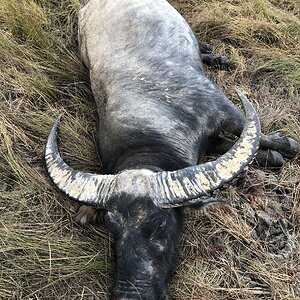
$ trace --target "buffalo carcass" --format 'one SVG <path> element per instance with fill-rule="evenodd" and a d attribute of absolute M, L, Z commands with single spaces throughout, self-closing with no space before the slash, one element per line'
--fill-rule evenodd
<path fill-rule="evenodd" d="M 283 161 L 282 156 L 294 156 L 299 146 L 294 140 L 285 137 L 271 136 L 260 136 L 259 120 L 252 106 L 243 94 L 237 90 L 246 112 L 246 119 L 243 114 L 204 73 L 199 45 L 190 27 L 177 11 L 166 0 L 91 0 L 79 12 L 79 34 L 81 57 L 90 71 L 91 84 L 99 115 L 99 123 L 97 129 L 98 150 L 107 175 L 84 173 L 73 169 L 64 162 L 59 153 L 56 138 L 59 121 L 58 118 L 48 138 L 45 155 L 48 172 L 57 187 L 71 197 L 94 208 L 83 205 L 77 218 L 81 223 L 93 219 L 101 209 L 105 212 L 105 224 L 114 237 L 116 243 L 117 271 L 111 299 L 164 299 L 167 292 L 167 285 L 174 270 L 178 251 L 178 243 L 182 229 L 182 207 L 193 204 L 201 206 L 219 201 L 210 197 L 210 193 L 236 177 L 250 164 L 257 151 L 259 160 L 264 161 L 270 166 L 281 166 Z M 206 151 L 211 149 L 226 153 L 214 161 L 197 165 L 198 160 Z M 220 129 L 240 137 L 235 144 L 219 136 Z M 104 104 L 101 99 L 104 90 L 106 96 Z"/>

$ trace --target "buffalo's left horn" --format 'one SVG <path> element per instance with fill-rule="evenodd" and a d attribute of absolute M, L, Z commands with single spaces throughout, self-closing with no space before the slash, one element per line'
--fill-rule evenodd
<path fill-rule="evenodd" d="M 99 208 L 105 208 L 105 204 L 111 193 L 110 187 L 114 181 L 114 175 L 101 175 L 81 172 L 73 169 L 64 162 L 58 150 L 57 143 L 57 130 L 61 116 L 59 116 L 53 126 L 48 138 L 45 151 L 46 164 L 49 175 L 58 188 L 69 196 L 79 201 L 91 204 Z"/>
<path fill-rule="evenodd" d="M 202 202 L 201 197 L 209 196 L 212 191 L 222 187 L 236 177 L 252 162 L 259 147 L 260 133 L 260 123 L 255 110 L 247 98 L 236 88 L 236 92 L 241 100 L 245 109 L 246 115 L 246 123 L 241 135 L 238 140 L 229 151 L 214 161 L 208 162 L 200 165 L 187 167 L 176 171 L 164 171 L 156 174 L 157 190 L 158 197 L 155 204 L 161 207 L 168 208 Z"/>

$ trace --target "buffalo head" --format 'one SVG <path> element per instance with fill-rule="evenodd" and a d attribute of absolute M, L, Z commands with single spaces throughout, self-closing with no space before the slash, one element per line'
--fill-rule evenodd
<path fill-rule="evenodd" d="M 47 168 L 50 176 L 58 188 L 71 197 L 79 201 L 106 211 L 105 218 L 105 224 L 114 237 L 116 242 L 117 268 L 116 281 L 112 294 L 112 299 L 164 299 L 167 289 L 167 284 L 174 269 L 178 250 L 178 242 L 182 227 L 181 206 L 200 203 L 204 205 L 216 201 L 209 198 L 210 192 L 220 188 L 240 174 L 252 161 L 259 146 L 260 130 L 259 121 L 254 109 L 245 96 L 237 90 L 239 96 L 243 103 L 246 112 L 247 122 L 239 139 L 229 151 L 214 161 L 195 166 L 191 166 L 175 171 L 165 171 L 155 172 L 149 169 L 126 169 L 117 174 L 103 175 L 79 172 L 73 169 L 64 162 L 58 150 L 57 143 L 57 129 L 61 118 L 58 118 L 52 129 L 47 142 L 45 154 Z"/>

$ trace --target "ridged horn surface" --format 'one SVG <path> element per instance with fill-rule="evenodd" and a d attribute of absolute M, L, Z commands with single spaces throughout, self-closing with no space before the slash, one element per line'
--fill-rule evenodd
<path fill-rule="evenodd" d="M 246 123 L 239 139 L 229 151 L 214 161 L 195 166 L 188 167 L 175 171 L 164 171 L 156 174 L 157 188 L 157 192 L 160 196 L 156 201 L 156 205 L 164 208 L 181 206 L 201 202 L 201 199 L 196 198 L 207 196 L 213 191 L 221 187 L 236 177 L 252 162 L 259 147 L 260 133 L 260 123 L 255 110 L 247 98 L 237 89 L 235 90 L 243 104 L 246 114 Z"/>
<path fill-rule="evenodd" d="M 48 138 L 45 151 L 45 157 L 47 169 L 50 177 L 58 188 L 69 196 L 79 201 L 97 206 L 99 208 L 105 208 L 105 201 L 109 198 L 111 191 L 111 186 L 114 181 L 114 175 L 100 175 L 76 171 L 64 162 L 59 152 L 57 144 L 57 130 L 61 117 L 60 115 L 53 126 Z"/>

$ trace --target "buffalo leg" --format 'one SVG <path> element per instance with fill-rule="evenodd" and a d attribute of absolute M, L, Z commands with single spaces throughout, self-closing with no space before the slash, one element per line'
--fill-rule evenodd
<path fill-rule="evenodd" d="M 281 168 L 283 165 L 283 161 L 284 163 L 283 157 L 279 152 L 272 150 L 269 149 L 265 150 L 260 148 L 257 153 L 255 160 L 255 163 L 262 167 L 275 168 Z M 225 137 L 219 136 L 215 136 L 210 140 L 208 148 L 208 151 L 222 154 L 227 152 L 234 144 L 234 141 L 231 140 Z"/>
<path fill-rule="evenodd" d="M 299 151 L 299 144 L 293 139 L 288 137 L 282 136 L 281 136 L 277 133 L 278 134 L 267 135 L 263 135 L 262 133 L 260 146 L 266 149 L 271 149 L 276 151 L 280 153 L 283 157 L 288 158 L 292 158 L 296 156 Z"/>
<path fill-rule="evenodd" d="M 282 157 L 287 158 L 291 158 L 295 157 L 299 150 L 299 145 L 294 139 L 276 134 L 270 135 L 266 135 L 262 134 L 260 140 L 260 149 L 257 160 L 259 161 L 259 165 L 272 167 L 274 162 L 274 167 L 279 167 L 280 163 L 284 163 Z M 222 130 L 229 132 L 239 137 L 245 125 L 245 117 L 242 112 L 238 107 L 234 105 L 231 102 L 227 102 L 226 108 L 223 108 L 225 117 L 222 126 Z"/>
<path fill-rule="evenodd" d="M 291 158 L 295 156 L 299 150 L 299 146 L 296 141 L 290 138 L 284 137 L 280 137 L 277 135 L 270 135 L 268 136 L 262 135 L 260 142 L 260 147 L 258 151 L 256 156 L 255 161 L 258 165 L 262 167 L 273 168 L 281 168 L 284 162 L 284 157 Z M 218 135 L 213 137 L 210 141 L 208 147 L 208 152 L 216 152 L 222 154 L 228 151 L 233 145 L 234 141 L 222 136 Z"/>

